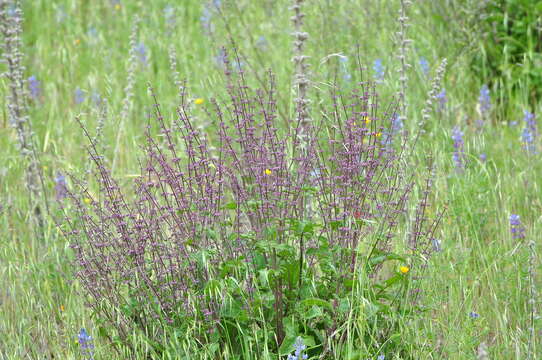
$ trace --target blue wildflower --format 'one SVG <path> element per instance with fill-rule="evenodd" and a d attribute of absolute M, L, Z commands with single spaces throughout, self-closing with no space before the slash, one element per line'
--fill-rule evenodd
<path fill-rule="evenodd" d="M 375 74 L 375 77 L 377 81 L 382 81 L 384 78 L 385 70 L 381 59 L 376 59 L 373 64 L 373 70 Z"/>
<path fill-rule="evenodd" d="M 521 138 L 523 145 L 527 152 L 532 154 L 536 153 L 536 146 L 535 142 L 538 132 L 534 114 L 528 111 L 529 110 L 524 110 L 524 116 L 525 126 L 522 131 Z"/>
<path fill-rule="evenodd" d="M 139 42 L 136 46 L 135 50 L 139 59 L 140 63 L 146 66 L 148 65 L 147 54 L 147 49 L 144 43 L 143 42 Z"/>
<path fill-rule="evenodd" d="M 453 155 L 453 159 L 456 166 L 456 169 L 461 170 L 464 168 L 464 149 L 463 132 L 456 126 L 453 130 L 451 138 L 452 137 L 454 150 Z"/>
<path fill-rule="evenodd" d="M 421 58 L 420 56 L 419 63 L 420 67 L 424 76 L 427 77 L 429 73 L 429 64 L 426 58 L 422 56 Z"/>
<path fill-rule="evenodd" d="M 290 360 L 304 360 L 308 358 L 308 354 L 304 354 L 304 350 L 306 349 L 306 346 L 305 346 L 302 338 L 298 336 L 294 344 L 294 355 L 290 354 L 289 354 L 287 359 Z"/>
<path fill-rule="evenodd" d="M 66 182 L 65 177 L 62 173 L 58 172 L 56 177 L 54 178 L 55 184 L 55 197 L 57 201 L 60 201 L 67 197 L 67 186 Z"/>
<path fill-rule="evenodd" d="M 84 327 L 82 328 L 79 333 L 78 335 L 78 339 L 81 351 L 83 356 L 88 360 L 93 360 L 94 358 L 94 346 L 92 341 L 93 341 L 92 337 L 88 334 Z"/>
<path fill-rule="evenodd" d="M 74 92 L 74 99 L 76 104 L 80 104 L 84 102 L 85 100 L 85 95 L 83 91 L 78 87 L 77 87 Z"/>
<path fill-rule="evenodd" d="M 379 355 L 377 358 L 377 360 L 385 360 L 385 355 Z"/>
<path fill-rule="evenodd" d="M 485 153 L 481 153 L 479 156 L 479 158 L 481 162 L 485 162 L 487 159 L 487 155 Z"/>
<path fill-rule="evenodd" d="M 446 105 L 447 101 L 446 90 L 444 89 L 442 89 L 436 96 L 437 99 L 439 104 L 438 109 L 441 112 L 445 110 Z"/>
<path fill-rule="evenodd" d="M 525 229 L 522 225 L 520 220 L 520 216 L 516 214 L 511 214 L 509 218 L 509 222 L 510 222 L 512 238 L 515 239 L 521 239 L 525 237 Z"/>
<path fill-rule="evenodd" d="M 472 310 L 469 314 L 469 317 L 473 319 L 475 319 L 479 318 L 480 315 L 477 313 L 473 311 Z"/>
<path fill-rule="evenodd" d="M 481 89 L 478 101 L 479 103 L 481 115 L 486 117 L 491 109 L 491 102 L 490 91 L 487 85 L 485 84 L 484 84 Z"/>
<path fill-rule="evenodd" d="M 351 79 L 351 75 L 348 68 L 348 57 L 346 56 L 340 56 L 339 58 L 343 80 L 348 81 L 352 80 Z"/>
<path fill-rule="evenodd" d="M 32 75 L 27 79 L 28 83 L 29 92 L 32 99 L 37 100 L 39 97 L 41 93 L 40 81 L 38 80 L 37 80 L 36 76 Z"/>

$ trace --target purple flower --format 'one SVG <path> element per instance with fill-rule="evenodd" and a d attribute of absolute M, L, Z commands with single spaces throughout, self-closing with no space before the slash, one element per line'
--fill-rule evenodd
<path fill-rule="evenodd" d="M 479 156 L 479 158 L 481 162 L 485 162 L 487 159 L 487 155 L 485 153 L 481 153 Z"/>
<path fill-rule="evenodd" d="M 381 81 L 384 79 L 385 71 L 383 64 L 381 59 L 376 59 L 373 64 L 373 70 L 375 74 L 375 77 L 377 81 Z"/>
<path fill-rule="evenodd" d="M 521 138 L 524 147 L 528 153 L 532 154 L 536 154 L 536 146 L 535 141 L 538 135 L 537 125 L 534 114 L 528 111 L 529 110 L 524 110 L 524 116 L 525 126 L 522 131 Z"/>
<path fill-rule="evenodd" d="M 298 360 L 307 359 L 309 355 L 303 353 L 306 348 L 304 344 L 302 337 L 298 337 L 295 342 L 294 345 L 294 355 L 289 354 L 287 360 Z"/>
<path fill-rule="evenodd" d="M 525 237 L 525 229 L 522 225 L 520 220 L 520 216 L 516 214 L 511 214 L 509 218 L 510 225 L 511 229 L 512 238 L 515 239 L 521 239 Z"/>
<path fill-rule="evenodd" d="M 28 83 L 28 86 L 31 98 L 34 100 L 38 99 L 41 93 L 40 81 L 38 80 L 37 80 L 36 76 L 32 75 L 27 79 Z"/>
<path fill-rule="evenodd" d="M 487 85 L 485 84 L 484 84 L 481 89 L 478 101 L 479 101 L 480 111 L 482 115 L 482 116 L 486 116 L 489 112 L 491 109 L 491 104 L 490 91 Z"/>
<path fill-rule="evenodd" d="M 80 104 L 84 102 L 85 100 L 85 95 L 83 91 L 78 87 L 77 87 L 74 92 L 74 99 L 76 104 Z"/>
<path fill-rule="evenodd" d="M 57 175 L 54 180 L 55 182 L 55 197 L 57 201 L 60 201 L 67 197 L 67 186 L 65 178 L 65 176 L 59 172 L 58 171 Z"/>
<path fill-rule="evenodd" d="M 452 137 L 454 150 L 453 155 L 453 160 L 456 166 L 456 170 L 461 170 L 465 167 L 464 160 L 464 149 L 463 132 L 456 126 L 453 130 L 451 138 Z"/>
<path fill-rule="evenodd" d="M 377 358 L 377 360 L 385 360 L 385 355 L 379 355 Z"/>
<path fill-rule="evenodd" d="M 469 317 L 473 319 L 478 319 L 480 315 L 477 313 L 473 311 L 472 310 L 469 314 Z"/>
<path fill-rule="evenodd" d="M 82 328 L 79 333 L 78 336 L 78 340 L 82 354 L 87 360 L 93 360 L 94 358 L 94 346 L 92 342 L 92 337 L 86 332 L 85 328 Z"/>

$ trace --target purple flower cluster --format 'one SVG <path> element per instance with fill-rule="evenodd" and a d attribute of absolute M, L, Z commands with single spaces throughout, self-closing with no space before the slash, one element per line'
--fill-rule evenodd
<path fill-rule="evenodd" d="M 40 81 L 35 77 L 37 76 L 32 75 L 27 79 L 28 83 L 28 87 L 30 95 L 33 100 L 38 100 L 41 94 L 41 89 L 40 85 L 41 85 Z"/>
<path fill-rule="evenodd" d="M 60 201 L 66 198 L 68 194 L 67 190 L 67 186 L 65 177 L 60 171 L 54 179 L 55 185 L 55 197 L 57 201 Z"/>
<path fill-rule="evenodd" d="M 511 214 L 509 218 L 510 225 L 510 229 L 512 236 L 513 239 L 523 239 L 525 236 L 525 229 L 521 223 L 520 218 L 520 216 L 516 214 Z"/>
<path fill-rule="evenodd" d="M 536 154 L 536 139 L 538 136 L 538 131 L 536 122 L 534 114 L 528 111 L 529 110 L 524 110 L 524 116 L 525 126 L 522 131 L 521 138 L 523 146 L 529 154 Z"/>
<path fill-rule="evenodd" d="M 487 85 L 485 83 L 480 90 L 480 94 L 478 100 L 480 113 L 482 117 L 482 119 L 477 120 L 477 126 L 482 127 L 484 123 L 484 119 L 485 119 L 489 116 L 492 106 L 491 102 L 490 91 Z"/>
<path fill-rule="evenodd" d="M 294 354 L 289 354 L 287 358 L 287 360 L 304 360 L 308 359 L 308 355 L 304 354 L 305 348 L 306 350 L 306 344 L 305 346 L 302 337 L 298 337 L 295 342 L 294 345 Z"/>
<path fill-rule="evenodd" d="M 74 183 L 79 192 L 67 188 L 67 195 L 76 210 L 76 219 L 67 219 L 71 244 L 75 254 L 76 274 L 97 312 L 107 312 L 107 306 L 115 309 L 129 302 L 137 316 L 137 321 L 118 320 L 117 329 L 121 335 L 137 328 L 146 329 L 161 321 L 168 324 L 189 319 L 200 322 L 203 330 L 212 331 L 228 297 L 219 299 L 202 296 L 207 284 L 221 278 L 224 264 L 241 263 L 246 270 L 236 274 L 245 308 L 251 309 L 252 293 L 261 285 L 254 273 L 258 266 L 272 266 L 280 260 L 275 249 L 291 249 L 305 258 L 302 264 L 316 264 L 320 261 L 315 253 L 305 254 L 303 249 L 316 247 L 316 237 L 303 241 L 289 224 L 295 221 L 313 221 L 319 228 L 319 239 L 325 238 L 329 245 L 343 249 L 336 257 L 337 284 L 343 284 L 343 276 L 354 273 L 357 260 L 353 255 L 361 242 L 379 241 L 371 247 L 385 250 L 398 232 L 397 228 L 406 213 L 414 183 L 415 168 L 404 167 L 406 151 L 401 147 L 395 151 L 382 145 L 381 137 L 384 126 L 395 116 L 394 112 L 379 111 L 374 83 L 363 83 L 351 92 L 347 105 L 336 93 L 331 96 L 327 117 L 333 121 L 327 132 L 311 125 L 304 129 L 306 141 L 300 142 L 300 124 L 290 118 L 288 127 L 279 128 L 274 76 L 270 73 L 267 91 L 249 88 L 242 76 L 226 71 L 228 101 L 224 105 L 210 98 L 208 115 L 217 125 L 217 135 L 212 139 L 194 125 L 193 107 L 185 103 L 178 109 L 174 127 L 166 125 L 162 111 L 154 95 L 154 116 L 161 135 L 159 142 L 148 133 L 140 176 L 135 179 L 129 198 L 112 176 L 94 142 L 90 141 L 89 154 L 96 166 L 95 176 L 100 187 L 98 199 L 94 199 L 83 184 Z M 431 222 L 424 214 L 428 201 L 426 195 L 417 211 L 411 241 L 431 249 L 437 220 Z M 273 290 L 276 314 L 288 315 L 283 296 L 288 284 L 275 282 Z M 126 299 L 125 289 L 130 289 L 130 298 Z M 277 325 L 278 338 L 282 329 Z M 423 193 L 429 193 L 429 184 Z M 313 273 L 314 278 L 324 275 Z"/>
<path fill-rule="evenodd" d="M 85 94 L 81 88 L 77 87 L 74 92 L 74 100 L 77 105 L 78 105 L 84 102 L 85 100 Z"/>
<path fill-rule="evenodd" d="M 94 358 L 94 346 L 92 337 L 88 334 L 85 328 L 82 328 L 78 334 L 78 340 L 80 347 L 81 353 L 86 360 L 93 360 Z"/>
<path fill-rule="evenodd" d="M 461 171 L 464 169 L 465 165 L 464 142 L 463 139 L 464 134 L 457 126 L 453 128 L 451 139 L 452 137 L 454 150 L 452 157 L 456 167 L 457 171 Z"/>

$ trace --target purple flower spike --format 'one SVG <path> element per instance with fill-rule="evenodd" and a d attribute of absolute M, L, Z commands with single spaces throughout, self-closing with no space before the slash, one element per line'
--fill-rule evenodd
<path fill-rule="evenodd" d="M 458 128 L 460 127 L 455 127 L 452 133 L 452 137 L 454 150 L 453 155 L 453 160 L 456 166 L 456 169 L 460 171 L 465 167 L 464 143 L 463 138 L 463 132 Z"/>
<path fill-rule="evenodd" d="M 511 214 L 509 218 L 511 229 L 512 238 L 515 239 L 521 239 L 525 237 L 525 229 L 522 225 L 520 220 L 520 216 L 516 214 Z"/>
<path fill-rule="evenodd" d="M 37 80 L 36 76 L 33 75 L 28 78 L 28 86 L 31 98 L 34 100 L 38 99 L 41 93 L 40 81 L 38 80 Z"/>
<path fill-rule="evenodd" d="M 93 360 L 94 358 L 94 346 L 92 342 L 92 338 L 87 332 L 85 328 L 82 328 L 79 333 L 78 336 L 78 340 L 80 347 L 82 355 L 88 360 Z"/>

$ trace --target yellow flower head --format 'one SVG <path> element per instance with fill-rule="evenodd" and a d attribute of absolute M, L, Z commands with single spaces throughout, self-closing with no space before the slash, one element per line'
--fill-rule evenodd
<path fill-rule="evenodd" d="M 381 132 L 377 132 L 376 135 L 376 137 L 381 137 L 382 133 Z"/>
<path fill-rule="evenodd" d="M 65 309 L 64 305 L 60 305 L 60 311 L 63 312 L 65 311 Z"/>
<path fill-rule="evenodd" d="M 269 169 L 265 169 L 264 173 L 266 174 L 264 175 L 271 175 L 272 173 L 273 172 Z"/>
<path fill-rule="evenodd" d="M 74 43 L 76 46 L 80 44 L 81 40 L 79 39 L 75 39 Z"/>
<path fill-rule="evenodd" d="M 88 198 L 84 198 L 83 201 L 84 203 L 88 205 L 92 203 L 92 199 Z"/>
<path fill-rule="evenodd" d="M 399 271 L 403 274 L 407 274 L 409 271 L 410 270 L 408 266 L 401 266 L 399 269 Z"/>
<path fill-rule="evenodd" d="M 116 4 L 115 7 L 115 8 L 118 12 L 121 8 L 121 5 L 120 4 Z"/>
<path fill-rule="evenodd" d="M 202 98 L 196 98 L 194 101 L 194 102 L 196 105 L 200 105 L 204 103 L 204 99 Z"/>
<path fill-rule="evenodd" d="M 371 119 L 367 116 L 365 116 L 364 119 L 365 124 L 369 124 L 371 121 Z"/>

